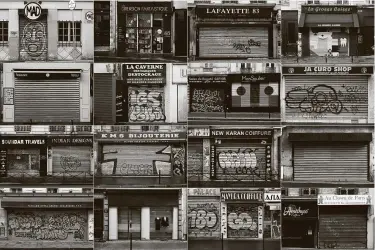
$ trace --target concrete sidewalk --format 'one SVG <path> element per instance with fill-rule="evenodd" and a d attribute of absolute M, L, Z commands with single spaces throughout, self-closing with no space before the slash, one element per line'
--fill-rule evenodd
<path fill-rule="evenodd" d="M 85 250 L 92 250 L 94 245 L 93 246 L 94 242 L 76 242 L 54 241 L 7 241 L 3 240 L 5 241 L 0 241 L 0 249 L 52 249 L 56 250 L 57 249 L 63 250 L 67 249 L 72 250 L 76 249 Z"/>
<path fill-rule="evenodd" d="M 283 247 L 282 250 L 317 250 L 317 248 L 295 248 Z M 334 250 L 348 250 L 348 248 L 334 248 Z M 332 248 L 319 248 L 319 250 L 332 250 Z M 375 250 L 371 248 L 366 248 L 366 249 L 361 248 L 360 250 Z"/>
<path fill-rule="evenodd" d="M 174 240 L 166 241 L 141 241 L 137 240 L 132 242 L 132 250 L 186 250 L 187 248 L 187 241 L 172 241 Z M 130 241 L 126 240 L 128 241 L 117 241 L 99 242 L 95 242 L 94 246 L 95 250 L 100 249 L 105 250 L 103 249 L 110 250 L 130 250 Z"/>

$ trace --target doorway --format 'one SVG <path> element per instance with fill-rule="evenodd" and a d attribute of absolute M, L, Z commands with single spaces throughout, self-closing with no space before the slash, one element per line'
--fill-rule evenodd
<path fill-rule="evenodd" d="M 282 228 L 282 246 L 285 247 L 313 248 L 315 248 L 316 236 L 316 230 L 317 228 L 315 220 L 284 220 Z"/>
<path fill-rule="evenodd" d="M 128 240 L 131 238 L 135 240 L 140 240 L 141 238 L 141 208 L 139 207 L 127 207 L 123 208 L 119 208 L 118 213 L 119 213 L 118 220 L 118 238 L 121 240 Z"/>
<path fill-rule="evenodd" d="M 103 238 L 103 223 L 104 225 L 103 216 L 103 205 L 104 207 L 103 199 L 95 199 L 94 202 L 94 239 L 97 240 L 102 240 Z"/>

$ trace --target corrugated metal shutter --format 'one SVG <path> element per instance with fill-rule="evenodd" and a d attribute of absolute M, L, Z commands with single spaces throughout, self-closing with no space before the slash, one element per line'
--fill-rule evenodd
<path fill-rule="evenodd" d="M 332 75 L 326 76 L 310 76 L 303 75 L 299 76 L 285 76 L 285 89 L 286 117 L 288 120 L 299 119 L 306 121 L 336 120 L 345 121 L 349 121 L 363 119 L 367 122 L 368 114 L 368 80 L 367 76 L 354 76 L 348 75 L 336 76 Z"/>
<path fill-rule="evenodd" d="M 153 176 L 158 175 L 159 171 L 162 176 L 170 176 L 172 172 L 171 159 L 171 146 L 158 144 L 139 145 L 135 144 L 130 144 L 128 145 L 104 145 L 103 148 L 104 162 L 102 165 L 102 171 L 104 175 L 136 176 Z M 113 162 L 116 162 L 113 172 Z"/>
<path fill-rule="evenodd" d="M 368 145 L 362 144 L 331 144 L 327 143 L 323 144 L 315 143 L 298 143 L 294 145 L 294 180 L 299 181 L 368 181 Z"/>
<path fill-rule="evenodd" d="M 226 57 L 235 58 L 264 57 L 268 57 L 268 27 L 201 27 L 199 30 L 199 57 L 203 57 L 222 58 Z"/>
<path fill-rule="evenodd" d="M 46 61 L 48 54 L 48 38 L 47 19 L 47 15 L 43 14 L 35 21 L 31 21 L 22 15 L 20 15 L 19 22 L 19 28 L 20 34 L 19 36 L 20 40 L 20 60 L 23 61 L 35 60 L 40 61 Z"/>
<path fill-rule="evenodd" d="M 120 207 L 118 210 L 118 238 L 121 240 L 125 240 L 129 239 L 130 235 L 131 232 L 132 234 L 132 238 L 135 239 L 141 239 L 141 208 L 132 208 L 130 209 L 126 207 Z M 131 224 L 130 226 L 130 222 L 131 220 Z"/>
<path fill-rule="evenodd" d="M 230 238 L 258 238 L 258 208 L 259 204 L 251 204 L 228 204 L 227 209 L 228 234 L 227 237 Z"/>
<path fill-rule="evenodd" d="M 90 163 L 91 155 L 91 148 L 87 146 L 74 146 L 70 147 L 64 146 L 57 146 L 52 148 L 53 155 L 52 160 L 52 172 L 58 175 L 63 173 L 67 174 L 76 175 L 84 175 L 90 173 L 91 161 Z"/>
<path fill-rule="evenodd" d="M 115 120 L 113 116 L 114 112 L 113 110 L 114 108 L 114 85 L 113 78 L 112 74 L 106 73 L 95 73 L 94 76 L 94 118 L 95 124 L 114 124 Z M 122 100 L 122 95 L 121 98 Z"/>
<path fill-rule="evenodd" d="M 230 143 L 226 142 L 225 144 L 216 147 L 216 178 L 220 180 L 265 180 L 266 176 L 266 147 L 262 144 L 230 142 Z"/>
<path fill-rule="evenodd" d="M 221 228 L 220 197 L 189 197 L 188 206 L 188 230 L 189 234 L 188 237 L 195 238 L 221 238 Z"/>
<path fill-rule="evenodd" d="M 34 122 L 80 122 L 80 78 L 76 79 L 46 80 L 35 80 L 29 79 L 25 80 L 21 79 L 15 79 L 15 122 L 28 122 L 31 120 Z"/>
<path fill-rule="evenodd" d="M 189 139 L 188 148 L 188 168 L 189 176 L 188 174 L 189 181 L 193 181 L 202 180 L 203 176 L 203 140 L 201 139 Z M 209 176 L 209 173 L 206 174 Z"/>
<path fill-rule="evenodd" d="M 348 209 L 347 207 L 337 206 L 338 207 L 324 208 L 320 207 L 319 224 L 319 248 L 327 249 L 328 248 L 336 248 L 367 249 L 367 207 L 355 207 Z M 335 214 L 332 210 L 336 210 Z M 341 211 L 338 214 L 337 211 Z"/>
<path fill-rule="evenodd" d="M 128 95 L 128 112 L 129 122 L 136 122 L 138 123 L 143 122 L 147 123 L 152 122 L 165 122 L 166 117 L 165 112 L 164 88 L 159 87 L 141 86 L 139 87 L 129 87 Z"/>

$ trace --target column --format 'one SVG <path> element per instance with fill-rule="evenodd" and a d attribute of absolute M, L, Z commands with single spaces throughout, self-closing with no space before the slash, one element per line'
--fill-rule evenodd
<path fill-rule="evenodd" d="M 58 60 L 58 10 L 56 9 L 48 9 L 48 15 L 47 20 L 48 24 L 47 26 L 48 32 L 47 30 L 48 40 L 47 46 L 48 50 L 48 60 Z"/>
<path fill-rule="evenodd" d="M 144 240 L 150 240 L 150 207 L 142 207 L 141 210 L 141 239 Z"/>
<path fill-rule="evenodd" d="M 109 240 L 118 240 L 118 208 L 116 207 L 109 207 Z"/>
<path fill-rule="evenodd" d="M 0 209 L 0 227 L 4 227 L 4 235 L 1 235 L 0 233 L 0 239 L 3 239 L 7 237 L 8 236 L 7 231 L 8 233 L 7 222 L 7 211 L 5 209 L 1 208 Z"/>
<path fill-rule="evenodd" d="M 93 210 L 89 210 L 88 213 L 88 236 L 87 236 L 89 241 L 93 241 L 94 239 L 94 217 Z"/>
<path fill-rule="evenodd" d="M 47 149 L 48 150 L 47 155 L 47 175 L 52 175 L 53 169 L 52 167 L 53 161 L 52 159 L 53 151 L 51 146 L 48 146 Z"/>
<path fill-rule="evenodd" d="M 178 238 L 178 207 L 173 207 L 173 217 L 172 221 L 173 225 L 172 232 L 172 238 L 173 240 L 177 240 Z"/>

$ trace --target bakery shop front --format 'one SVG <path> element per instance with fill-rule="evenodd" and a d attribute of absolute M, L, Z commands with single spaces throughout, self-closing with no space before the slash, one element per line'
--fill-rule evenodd
<path fill-rule="evenodd" d="M 240 6 L 242 5 L 230 6 L 198 5 L 188 11 L 190 11 L 189 19 L 191 24 L 189 33 L 193 43 L 190 43 L 190 57 L 197 59 L 226 59 L 231 58 L 235 59 L 256 58 L 277 58 L 277 26 L 276 16 L 277 12 L 274 8 L 274 5 L 266 5 Z"/>

